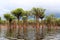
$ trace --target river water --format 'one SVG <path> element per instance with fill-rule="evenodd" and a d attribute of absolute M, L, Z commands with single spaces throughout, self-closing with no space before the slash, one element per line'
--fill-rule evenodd
<path fill-rule="evenodd" d="M 51 33 L 46 35 L 44 39 L 41 40 L 60 40 L 60 30 L 58 30 L 54 33 Z M 28 40 L 35 40 L 35 33 L 34 35 L 35 31 L 35 28 L 29 28 L 28 31 L 29 29 L 28 34 L 28 38 L 27 36 Z M 1 28 L 0 40 L 10 40 L 6 38 L 5 37 L 6 29 Z"/>
<path fill-rule="evenodd" d="M 1 27 L 0 39 L 1 40 L 7 40 L 9 39 L 5 38 L 6 29 L 3 29 L 3 27 Z"/>

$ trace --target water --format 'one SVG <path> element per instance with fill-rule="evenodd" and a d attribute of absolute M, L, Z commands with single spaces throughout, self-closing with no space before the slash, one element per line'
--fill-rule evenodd
<path fill-rule="evenodd" d="M 60 40 L 60 30 L 57 30 L 54 34 L 54 32 L 46 35 L 44 39 L 42 40 Z"/>
<path fill-rule="evenodd" d="M 27 36 L 28 40 L 35 40 L 36 39 L 35 36 L 36 30 L 34 29 L 37 29 L 30 26 L 28 28 L 28 38 Z"/>
<path fill-rule="evenodd" d="M 54 34 L 54 32 L 46 35 L 44 39 L 41 40 L 60 40 L 60 30 L 57 30 Z M 26 37 L 30 40 L 35 40 L 35 28 L 30 27 L 29 29 L 28 27 L 28 37 Z M 1 26 L 1 31 L 0 40 L 10 40 L 6 38 L 5 37 L 6 29 L 3 29 Z"/>
<path fill-rule="evenodd" d="M 46 36 L 43 40 L 60 40 L 60 34 L 54 34 L 50 36 Z"/>
<path fill-rule="evenodd" d="M 0 40 L 7 40 L 9 39 L 5 38 L 6 29 L 3 29 L 1 26 L 1 29 Z"/>

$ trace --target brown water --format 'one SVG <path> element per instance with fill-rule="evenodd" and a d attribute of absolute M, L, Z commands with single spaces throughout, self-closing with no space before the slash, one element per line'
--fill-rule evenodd
<path fill-rule="evenodd" d="M 55 32 L 48 34 L 47 34 L 43 40 L 60 40 L 60 30 L 58 30 L 54 33 Z M 28 30 L 27 36 L 28 34 L 27 39 L 30 40 L 35 40 L 36 39 L 35 36 L 36 31 L 35 28 L 30 27 L 29 26 L 27 30 Z M 6 29 L 1 28 L 0 40 L 10 40 L 6 38 L 5 37 Z"/>

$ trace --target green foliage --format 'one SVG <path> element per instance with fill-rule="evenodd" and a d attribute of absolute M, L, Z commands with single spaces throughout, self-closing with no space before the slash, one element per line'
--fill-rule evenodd
<path fill-rule="evenodd" d="M 27 18 L 27 16 L 23 16 L 22 19 L 22 20 L 26 20 Z"/>
<path fill-rule="evenodd" d="M 9 21 L 12 21 L 13 19 L 15 19 L 15 16 L 17 19 L 20 19 L 22 17 L 22 19 L 23 21 L 27 21 L 29 16 L 35 16 L 37 18 L 38 15 L 38 21 L 40 17 L 40 19 L 43 19 L 44 17 L 46 18 L 44 19 L 44 21 L 46 24 L 51 24 L 52 23 L 60 24 L 58 19 L 55 18 L 54 14 L 51 14 L 45 17 L 45 14 L 44 13 L 46 9 L 43 9 L 43 8 L 35 8 L 36 7 L 32 8 L 30 11 L 24 10 L 22 8 L 17 8 L 17 9 L 11 11 L 11 14 L 9 14 L 7 13 L 7 14 L 4 14 L 4 18 Z M 0 17 L 0 24 L 2 21 L 1 21 L 1 17 Z M 13 17 L 12 15 L 14 15 Z M 13 14 L 11 15 L 11 14 Z M 37 20 L 37 19 L 36 20 Z"/>
<path fill-rule="evenodd" d="M 10 22 L 16 18 L 10 14 L 4 14 L 4 18 Z"/>
<path fill-rule="evenodd" d="M 60 18 L 56 18 L 55 22 L 59 27 L 60 25 Z"/>
<path fill-rule="evenodd" d="M 0 18 L 0 24 L 4 24 L 4 20 L 1 19 L 1 16 Z"/>
<path fill-rule="evenodd" d="M 32 8 L 32 13 L 33 15 L 41 17 L 44 16 L 45 9 L 41 8 Z"/>
<path fill-rule="evenodd" d="M 30 23 L 35 23 L 35 20 L 31 20 L 33 19 L 27 21 Z"/>
<path fill-rule="evenodd" d="M 10 14 L 4 14 L 4 18 L 7 20 L 9 20 Z"/>
<path fill-rule="evenodd" d="M 4 23 L 2 22 L 4 21 L 0 20 L 0 24 Z"/>
<path fill-rule="evenodd" d="M 1 16 L 0 18 L 0 25 L 1 23 Z"/>
<path fill-rule="evenodd" d="M 12 14 L 19 19 L 22 15 L 23 15 L 24 11 L 22 8 L 18 8 L 16 9 L 11 11 Z"/>
<path fill-rule="evenodd" d="M 0 19 L 1 21 L 1 16 Z"/>
<path fill-rule="evenodd" d="M 24 11 L 23 17 L 24 16 L 29 16 L 30 15 L 30 11 Z"/>
<path fill-rule="evenodd" d="M 28 16 L 30 15 L 29 11 L 24 11 L 22 18 L 23 20 L 27 20 Z"/>
<path fill-rule="evenodd" d="M 46 16 L 45 21 L 47 24 L 51 24 L 51 23 L 55 22 L 55 18 L 54 14 L 49 14 L 51 15 Z"/>
<path fill-rule="evenodd" d="M 43 12 L 42 14 L 40 14 L 39 18 L 42 19 L 46 16 L 45 15 Z"/>

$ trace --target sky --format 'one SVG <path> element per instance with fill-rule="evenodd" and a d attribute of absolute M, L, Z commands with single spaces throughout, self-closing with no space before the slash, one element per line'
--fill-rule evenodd
<path fill-rule="evenodd" d="M 60 12 L 60 0 L 0 0 L 0 15 L 2 18 L 4 13 L 8 13 L 12 10 L 18 8 L 23 8 L 25 10 L 29 10 L 33 7 L 38 7 L 46 9 L 46 14 L 51 14 L 51 13 L 55 14 L 59 16 Z"/>

